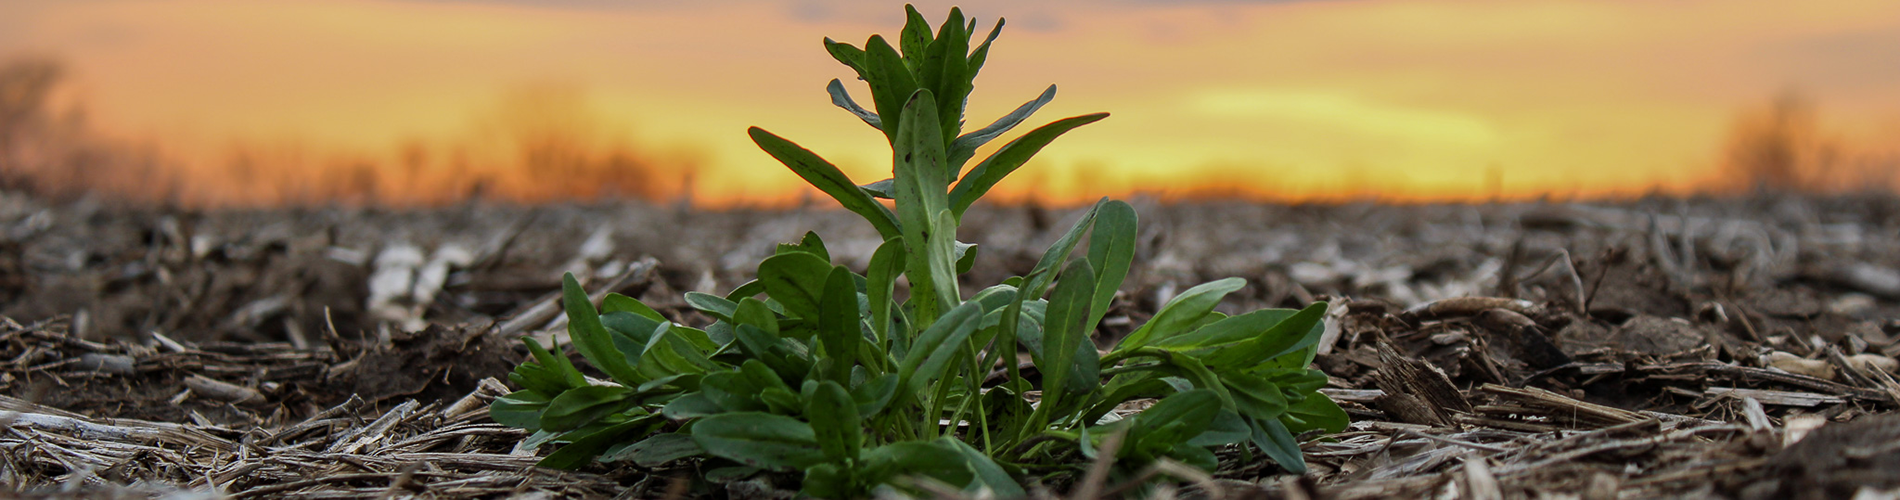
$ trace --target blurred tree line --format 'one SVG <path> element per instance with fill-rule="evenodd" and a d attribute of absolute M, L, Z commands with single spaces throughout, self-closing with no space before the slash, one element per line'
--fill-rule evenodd
<path fill-rule="evenodd" d="M 1733 183 L 1760 193 L 1825 193 L 1890 192 L 1900 187 L 1900 153 L 1892 142 L 1885 144 L 1854 144 L 1826 132 L 1822 127 L 1815 107 L 1808 98 L 1795 91 L 1785 91 L 1772 98 L 1766 105 L 1743 114 L 1737 119 L 1731 132 L 1724 171 Z"/>
<path fill-rule="evenodd" d="M 34 57 L 0 61 L 0 189 L 65 200 L 95 192 L 133 203 L 161 203 L 197 206 L 367 205 L 428 206 L 482 199 L 521 202 L 576 201 L 610 198 L 681 199 L 705 154 L 688 147 L 656 152 L 636 146 L 590 107 L 579 90 L 551 85 L 526 86 L 504 94 L 495 107 L 475 116 L 467 136 L 436 140 L 413 138 L 397 142 L 386 154 L 365 154 L 312 147 L 304 144 L 234 140 L 222 157 L 192 165 L 166 158 L 156 146 L 109 139 L 89 127 L 82 107 L 59 96 L 65 69 L 54 59 Z"/>
<path fill-rule="evenodd" d="M 158 155 L 151 149 L 104 140 L 90 130 L 84 110 L 75 105 L 57 109 L 55 97 L 65 69 L 51 58 L 29 57 L 0 63 L 0 189 L 56 198 L 70 198 L 94 190 L 141 195 L 156 199 L 176 191 L 177 179 L 159 163 Z"/>

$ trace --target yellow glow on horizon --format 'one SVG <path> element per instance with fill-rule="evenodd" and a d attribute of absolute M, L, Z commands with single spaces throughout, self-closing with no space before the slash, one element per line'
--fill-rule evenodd
<path fill-rule="evenodd" d="M 1010 20 L 976 86 L 965 129 L 980 127 L 1055 82 L 1062 89 L 1054 103 L 1000 142 L 1056 118 L 1104 110 L 1114 116 L 1064 137 L 996 191 L 997 198 L 1072 202 L 1139 191 L 1177 197 L 1230 195 L 1282 200 L 1334 200 L 1367 197 L 1399 201 L 1608 196 L 1723 189 L 1725 144 L 1738 117 L 1790 88 L 1814 101 L 1829 135 L 1858 150 L 1894 153 L 1900 116 L 1900 3 L 1852 0 L 1793 3 L 1774 0 L 1597 1 L 1111 2 L 961 2 L 985 31 L 998 15 Z M 0 58 L 31 52 L 58 57 L 71 69 L 70 93 L 98 130 L 155 146 L 177 164 L 205 204 L 265 204 L 295 196 L 294 186 L 236 192 L 228 166 L 242 151 L 268 175 L 402 164 L 406 150 L 414 165 L 379 185 L 384 192 L 420 193 L 472 172 L 487 172 L 504 184 L 535 183 L 541 174 L 519 171 L 507 142 L 525 132 L 508 109 L 523 92 L 548 92 L 561 103 L 549 126 L 604 158 L 613 150 L 666 170 L 662 190 L 690 189 L 697 204 L 785 204 L 810 195 L 800 181 L 750 144 L 743 130 L 758 125 L 824 155 L 862 183 L 888 176 L 889 150 L 877 133 L 827 102 L 824 82 L 842 77 L 861 103 L 869 93 L 818 46 L 824 36 L 860 45 L 869 33 L 894 33 L 902 22 L 897 4 L 870 6 L 841 0 L 757 1 L 710 3 L 350 0 L 245 2 L 235 0 L 91 1 L 21 0 L 0 5 Z M 524 199 L 555 198 L 585 187 L 497 190 Z M 919 9 L 936 22 L 951 3 L 920 1 Z M 444 195 L 413 196 L 411 203 L 441 203 Z"/>

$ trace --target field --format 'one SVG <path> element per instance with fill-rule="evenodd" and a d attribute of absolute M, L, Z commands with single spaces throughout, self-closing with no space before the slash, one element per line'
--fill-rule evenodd
<path fill-rule="evenodd" d="M 1418 206 L 1135 203 L 1143 227 L 1134 271 L 1094 340 L 1105 347 L 1189 285 L 1235 275 L 1250 283 L 1220 308 L 1235 311 L 1329 301 L 1328 338 L 1316 364 L 1333 378 L 1327 392 L 1355 421 L 1342 435 L 1303 437 L 1311 474 L 1292 479 L 1267 460 L 1228 450 L 1216 475 L 1175 471 L 1177 494 L 1224 498 L 1651 498 L 1839 498 L 1900 487 L 1900 385 L 1893 376 L 1900 319 L 1900 198 L 1763 196 L 1755 198 Z M 518 448 L 526 433 L 490 422 L 485 404 L 507 391 L 506 373 L 527 354 L 514 338 L 563 330 L 555 304 L 562 271 L 575 271 L 592 291 L 631 294 L 685 325 L 709 322 L 679 299 L 681 291 L 724 292 L 744 281 L 756 261 L 810 229 L 825 237 L 837 262 L 861 270 L 880 241 L 873 229 L 848 213 L 820 208 L 708 211 L 633 203 L 526 207 L 475 203 L 432 210 L 314 209 L 215 212 L 118 208 L 99 202 L 55 203 L 9 195 L 0 199 L 0 327 L 0 384 L 11 429 L 0 436 L 0 482 L 28 496 L 159 496 L 186 489 L 249 497 L 343 498 L 391 494 L 451 498 L 522 495 L 741 498 L 790 497 L 797 479 L 766 476 L 723 483 L 682 481 L 694 463 L 651 464 L 622 461 L 567 473 L 531 467 L 552 448 Z M 973 208 L 959 239 L 983 245 L 970 282 L 993 283 L 1029 270 L 1077 212 L 1028 206 Z M 1066 499 L 1076 477 L 1059 475 L 1036 491 Z"/>

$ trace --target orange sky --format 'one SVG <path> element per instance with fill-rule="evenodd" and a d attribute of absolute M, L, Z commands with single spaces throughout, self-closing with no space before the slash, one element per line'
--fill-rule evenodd
<path fill-rule="evenodd" d="M 1372 196 L 1397 200 L 1486 198 L 1495 186 L 1508 196 L 1601 196 L 1710 186 L 1737 117 L 1786 90 L 1812 102 L 1827 133 L 1860 149 L 1890 151 L 1900 135 L 1900 3 L 1890 1 L 1682 0 L 1426 1 L 983 1 L 959 2 L 986 29 L 998 15 L 1009 19 L 973 95 L 967 129 L 981 126 L 1054 82 L 1060 94 L 1032 123 L 1101 110 L 1114 116 L 1059 140 L 998 193 L 1072 200 L 1134 190 L 1214 189 L 1284 199 Z M 768 202 L 796 195 L 799 180 L 751 145 L 743 130 L 757 124 L 827 156 L 862 183 L 888 176 L 888 150 L 880 135 L 827 102 L 824 83 L 853 75 L 826 55 L 818 41 L 827 36 L 858 44 L 870 33 L 894 33 L 902 23 L 901 4 L 828 0 L 701 2 L 590 0 L 277 0 L 12 0 L 0 3 L 0 56 L 34 54 L 57 57 L 69 67 L 69 100 L 82 103 L 93 125 L 115 136 L 153 143 L 195 175 L 190 182 L 213 186 L 235 146 L 312 157 L 394 158 L 405 144 L 466 144 L 477 156 L 498 130 L 521 120 L 519 95 L 558 103 L 540 119 L 584 130 L 592 144 L 630 144 L 662 164 L 693 164 L 695 200 Z M 952 2 L 916 2 L 935 23 Z"/>

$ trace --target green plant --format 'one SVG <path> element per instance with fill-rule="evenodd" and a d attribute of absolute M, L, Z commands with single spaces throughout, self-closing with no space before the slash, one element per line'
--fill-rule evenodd
<path fill-rule="evenodd" d="M 1310 369 L 1325 303 L 1298 310 L 1263 310 L 1230 317 L 1213 310 L 1223 297 L 1245 285 L 1238 277 L 1207 283 L 1181 293 L 1104 356 L 1090 339 L 1132 264 L 1136 235 L 1136 211 L 1124 202 L 1104 200 L 1093 206 L 1044 254 L 1032 272 L 964 296 L 957 281 L 977 256 L 977 246 L 956 241 L 959 219 L 972 203 L 1056 137 L 1107 116 L 1095 113 L 1054 121 L 1017 138 L 967 170 L 963 166 L 980 146 L 1013 128 L 1054 97 L 1055 87 L 981 130 L 960 134 L 963 106 L 1002 21 L 971 51 L 974 26 L 955 8 L 935 34 L 915 9 L 907 8 L 908 20 L 896 47 L 875 35 L 861 48 L 826 40 L 826 49 L 869 84 L 875 113 L 856 104 L 836 79 L 828 86 L 833 102 L 884 133 L 893 149 L 893 178 L 860 186 L 812 152 L 756 127 L 749 132 L 759 147 L 874 226 L 885 239 L 862 274 L 832 263 L 823 241 L 812 232 L 760 262 L 756 278 L 723 296 L 688 292 L 684 301 L 716 321 L 702 329 L 676 324 L 632 298 L 609 293 L 597 311 L 572 275 L 565 278 L 564 299 L 574 349 L 610 380 L 590 382 L 563 356 L 526 339 L 533 356 L 510 377 L 524 389 L 501 398 L 490 409 L 495 421 L 535 431 L 528 443 L 566 442 L 541 465 L 572 469 L 596 458 L 658 464 L 686 457 L 711 456 L 703 470 L 710 480 L 739 477 L 763 470 L 804 471 L 803 491 L 817 497 L 856 497 L 904 478 L 928 478 L 971 490 L 986 488 L 1006 497 L 1022 495 L 1021 477 L 1078 469 L 1107 434 L 1125 433 L 1115 454 L 1124 472 L 1163 456 L 1213 470 L 1213 446 L 1249 443 L 1292 472 L 1305 471 L 1295 435 L 1311 430 L 1340 431 L 1346 414 L 1317 390 L 1327 378 Z M 1149 396 L 1163 399 L 1133 419 L 1103 419 L 1118 404 Z M 1018 349 L 1026 350 L 1040 375 L 1038 385 L 1018 371 Z M 999 364 L 1004 367 L 1001 384 L 983 384 Z M 900 300 L 899 276 L 908 282 L 908 299 Z M 1025 395 L 1041 387 L 1034 405 Z"/>

